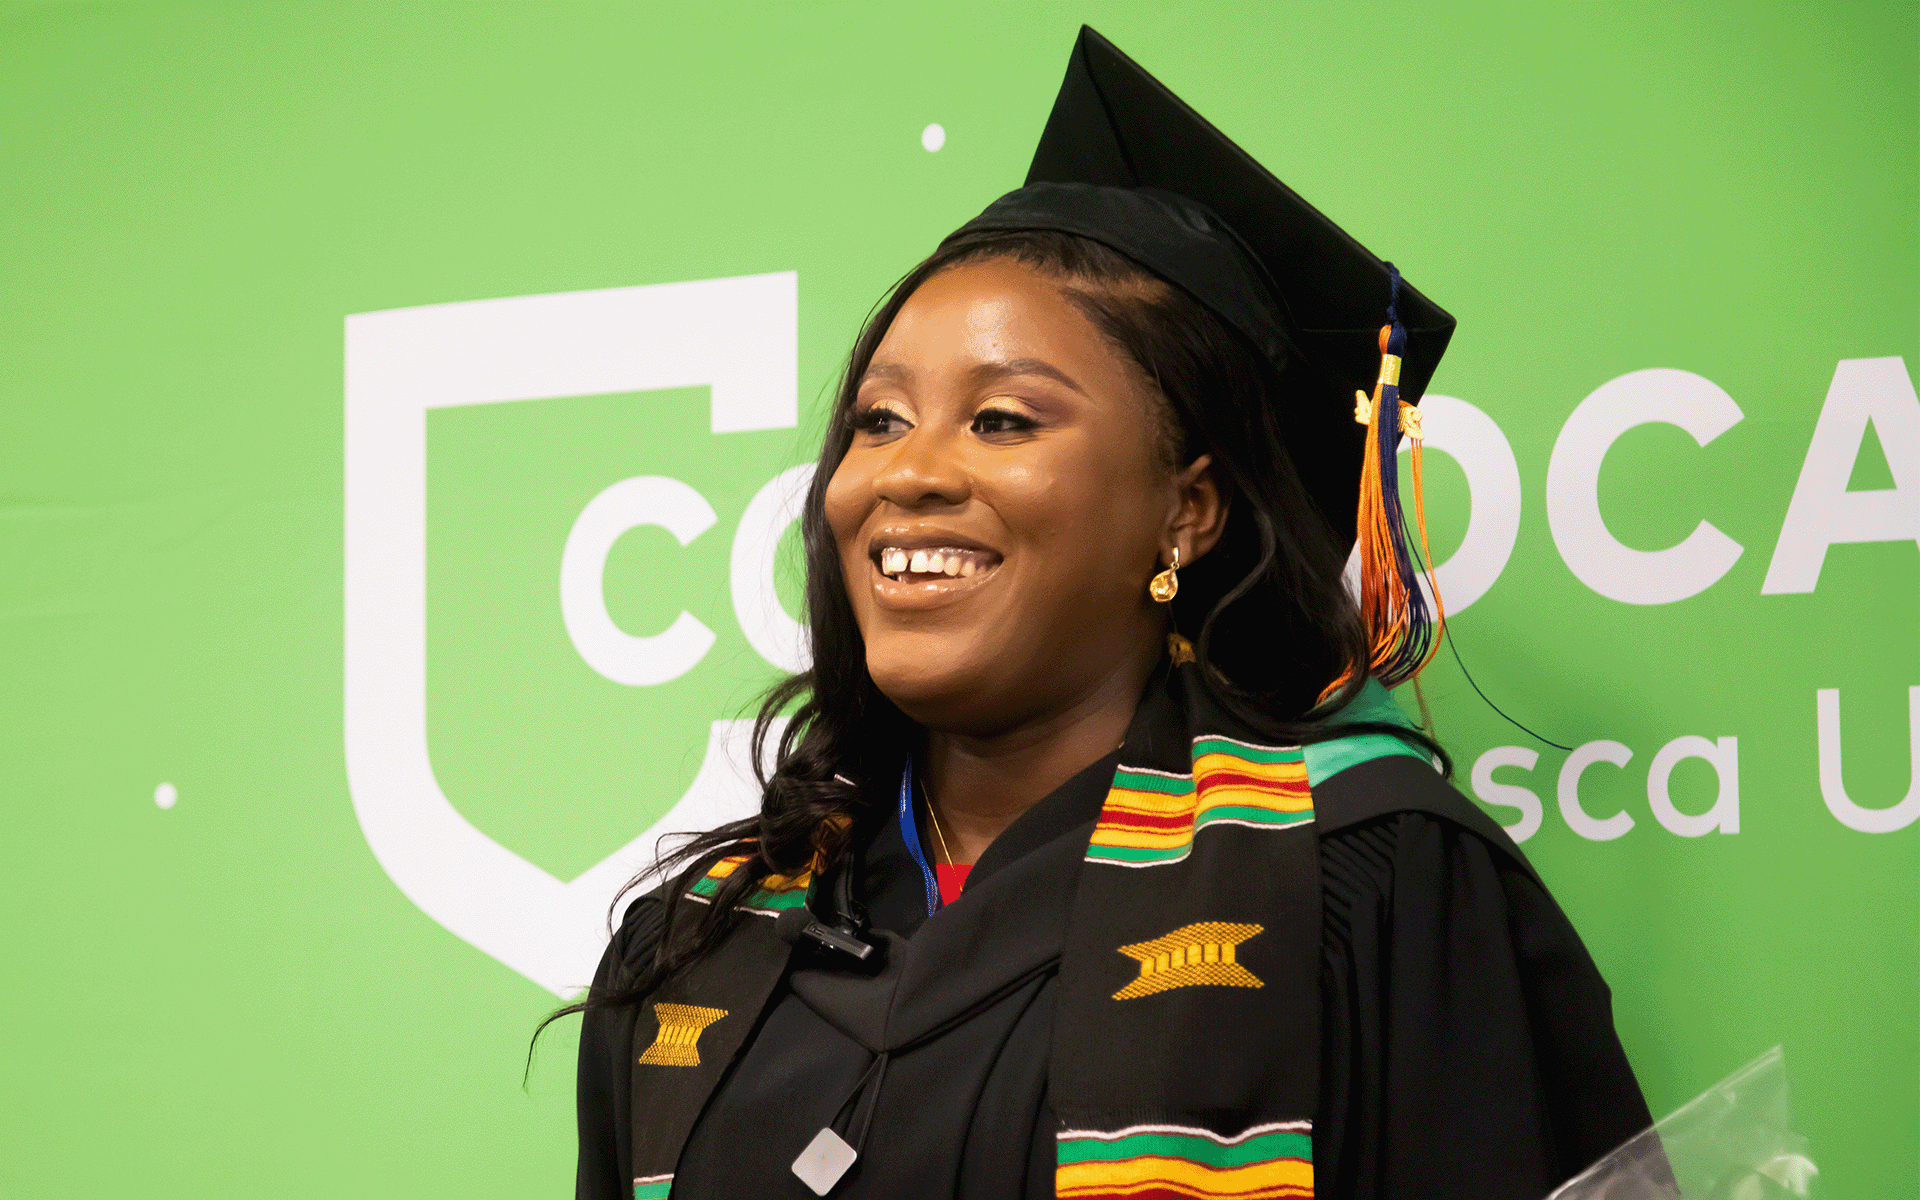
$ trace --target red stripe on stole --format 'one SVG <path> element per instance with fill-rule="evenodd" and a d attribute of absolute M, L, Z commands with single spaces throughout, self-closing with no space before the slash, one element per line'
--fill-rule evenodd
<path fill-rule="evenodd" d="M 1202 791 L 1225 787 L 1238 788 L 1288 796 L 1307 796 L 1310 790 L 1305 779 L 1279 779 L 1236 772 L 1211 771 L 1200 774 L 1197 778 Z"/>
<path fill-rule="evenodd" d="M 1103 814 L 1100 822 L 1101 826 L 1157 830 L 1175 830 L 1189 827 L 1193 824 L 1194 816 L 1192 812 L 1170 815 L 1142 814 L 1137 812 L 1109 810 Z"/>

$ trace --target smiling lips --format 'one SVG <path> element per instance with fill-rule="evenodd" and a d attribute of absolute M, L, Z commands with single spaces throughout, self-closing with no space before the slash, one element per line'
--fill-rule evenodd
<path fill-rule="evenodd" d="M 908 549 L 895 546 L 882 546 L 876 556 L 879 572 L 889 579 L 909 583 L 926 582 L 944 578 L 969 578 L 998 564 L 1000 556 L 989 552 L 955 547 L 940 547 Z"/>

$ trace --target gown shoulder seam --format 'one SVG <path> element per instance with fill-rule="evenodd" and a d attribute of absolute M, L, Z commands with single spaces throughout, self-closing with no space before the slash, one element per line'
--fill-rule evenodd
<path fill-rule="evenodd" d="M 1323 840 L 1388 817 L 1414 813 L 1444 821 L 1479 838 L 1538 884 L 1538 874 L 1502 826 L 1422 760 L 1396 754 L 1359 763 L 1319 783 L 1313 789 L 1317 830 Z"/>

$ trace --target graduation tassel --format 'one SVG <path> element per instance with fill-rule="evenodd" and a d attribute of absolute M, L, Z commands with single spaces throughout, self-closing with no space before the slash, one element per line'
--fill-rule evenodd
<path fill-rule="evenodd" d="M 1373 396 L 1356 391 L 1355 419 L 1368 429 L 1361 477 L 1357 529 L 1360 574 L 1359 604 L 1370 642 L 1370 673 L 1390 689 L 1417 676 L 1437 651 L 1444 624 L 1444 610 L 1432 571 L 1424 510 L 1421 411 L 1400 400 L 1398 387 L 1406 334 L 1396 315 L 1400 274 L 1388 263 L 1392 284 L 1387 323 L 1379 332 L 1381 365 Z M 1398 470 L 1398 442 L 1403 433 L 1410 441 L 1415 517 L 1420 539 L 1420 567 L 1415 565 L 1400 497 Z M 1436 609 L 1431 614 L 1418 582 L 1424 568 Z"/>

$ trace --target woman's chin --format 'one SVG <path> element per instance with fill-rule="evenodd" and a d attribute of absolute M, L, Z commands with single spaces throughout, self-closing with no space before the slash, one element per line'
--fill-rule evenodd
<path fill-rule="evenodd" d="M 868 669 L 878 689 L 911 719 L 930 729 L 961 731 L 992 724 L 1002 718 L 1008 705 L 1000 698 L 1005 689 L 1004 667 L 967 661 L 969 656 L 916 653 L 899 655 L 898 660 L 869 646 Z"/>

